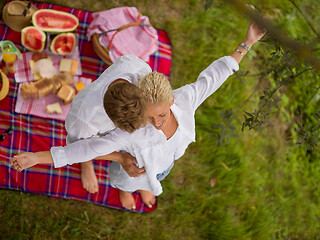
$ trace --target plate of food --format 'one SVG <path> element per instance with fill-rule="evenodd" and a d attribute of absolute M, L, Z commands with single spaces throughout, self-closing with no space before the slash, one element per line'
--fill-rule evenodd
<path fill-rule="evenodd" d="M 93 79 L 81 77 L 82 72 L 79 55 L 75 50 L 72 55 L 62 56 L 53 54 L 46 51 L 40 52 L 31 52 L 23 53 L 22 59 L 16 62 L 16 67 L 15 80 L 20 83 L 16 102 L 15 111 L 19 113 L 34 115 L 36 116 L 61 120 L 65 120 L 67 114 L 70 108 L 70 104 L 77 92 L 81 91 L 85 86 L 92 82 Z"/>
<path fill-rule="evenodd" d="M 68 73 L 59 73 L 51 79 L 47 79 L 26 83 L 20 84 L 18 91 L 17 99 L 15 107 L 15 112 L 19 113 L 26 114 L 47 118 L 60 120 L 64 121 L 71 106 L 71 102 L 77 93 L 83 89 L 86 86 L 92 82 L 92 79 L 79 76 L 75 76 Z"/>

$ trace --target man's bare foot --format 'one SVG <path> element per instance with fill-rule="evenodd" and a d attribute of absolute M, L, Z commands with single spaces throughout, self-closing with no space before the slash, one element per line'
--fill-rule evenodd
<path fill-rule="evenodd" d="M 93 193 L 91 194 L 98 192 L 99 189 L 98 182 L 94 169 L 93 163 L 92 161 L 88 161 L 80 164 L 81 166 L 81 179 L 83 188 L 90 193 Z"/>
<path fill-rule="evenodd" d="M 130 210 L 135 210 L 136 208 L 135 200 L 132 194 L 133 193 L 124 192 L 126 191 L 119 190 L 119 195 L 120 201 L 123 207 Z"/>
<path fill-rule="evenodd" d="M 141 196 L 141 198 L 144 203 L 147 207 L 152 208 L 152 205 L 154 205 L 156 201 L 155 194 L 154 196 L 151 192 L 144 190 L 139 190 L 139 192 Z"/>

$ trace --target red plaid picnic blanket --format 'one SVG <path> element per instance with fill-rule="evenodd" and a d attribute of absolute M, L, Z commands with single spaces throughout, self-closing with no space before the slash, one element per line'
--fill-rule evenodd
<path fill-rule="evenodd" d="M 14 132 L 10 135 L 6 135 L 4 141 L 0 142 L 0 188 L 10 189 L 47 195 L 54 198 L 73 199 L 90 202 L 104 206 L 118 209 L 122 209 L 118 196 L 118 190 L 111 187 L 109 183 L 108 171 L 109 161 L 95 160 L 94 164 L 99 183 L 99 192 L 95 194 L 90 194 L 83 189 L 81 184 L 79 163 L 61 168 L 54 168 L 53 165 L 37 165 L 29 169 L 19 172 L 15 171 L 9 164 L 9 159 L 19 152 L 28 151 L 34 152 L 41 151 L 48 151 L 51 146 L 64 146 L 66 134 L 63 121 L 38 117 L 31 115 L 16 113 L 15 108 L 19 84 L 14 82 L 14 76 L 9 74 L 10 84 L 10 88 L 9 95 L 0 102 L 0 133 L 11 127 Z M 95 54 L 92 44 L 86 39 L 87 28 L 92 19 L 92 12 L 74 9 L 66 7 L 46 3 L 32 2 L 36 5 L 38 9 L 54 9 L 71 13 L 78 17 L 80 23 L 75 32 L 79 35 L 79 47 L 82 70 L 82 76 L 94 80 L 107 68 L 106 64 Z M 154 71 L 158 71 L 169 77 L 171 64 L 171 49 L 170 40 L 166 32 L 162 30 L 157 30 L 159 37 L 159 51 L 152 55 L 148 63 Z M 20 40 L 20 33 L 11 30 L 2 22 L 0 22 L 0 36 L 1 40 L 12 40 L 24 53 L 25 49 L 22 46 Z M 150 209 L 144 206 L 138 193 L 134 193 L 137 205 L 136 212 L 149 212 L 154 210 L 156 206 Z"/>

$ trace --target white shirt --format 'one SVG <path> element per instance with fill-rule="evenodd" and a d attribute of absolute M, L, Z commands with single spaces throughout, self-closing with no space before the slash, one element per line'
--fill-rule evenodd
<path fill-rule="evenodd" d="M 195 122 L 194 115 L 196 110 L 202 102 L 220 87 L 229 76 L 239 69 L 238 63 L 230 56 L 226 56 L 215 61 L 200 74 L 196 82 L 184 86 L 173 91 L 175 98 L 174 103 L 170 108 L 178 123 L 178 130 L 175 134 L 179 134 L 179 141 L 174 143 L 176 147 L 168 152 L 166 146 L 167 140 L 162 131 L 155 129 L 150 123 L 144 128 L 136 130 L 134 133 L 130 134 L 119 129 L 116 129 L 105 136 L 82 140 L 64 147 L 50 148 L 56 150 L 51 152 L 54 161 L 55 167 L 59 167 L 75 163 L 88 161 L 99 156 L 108 154 L 118 149 L 124 150 L 128 152 L 137 159 L 140 167 L 144 166 L 147 173 L 137 178 L 132 178 L 127 175 L 123 169 L 111 169 L 110 175 L 116 180 L 111 180 L 116 186 L 125 191 L 147 190 L 158 196 L 162 191 L 161 183 L 157 180 L 156 175 L 164 171 L 172 161 L 181 157 L 190 143 L 195 141 Z"/>
<path fill-rule="evenodd" d="M 97 135 L 103 135 L 110 131 L 114 130 L 116 127 L 106 113 L 103 106 L 103 98 L 110 84 L 117 79 L 124 79 L 133 84 L 137 84 L 141 77 L 145 76 L 152 71 L 149 65 L 139 58 L 133 55 L 125 55 L 127 56 L 122 56 L 103 72 L 97 80 L 90 84 L 77 94 L 72 102 L 71 107 L 66 118 L 65 125 L 68 136 L 66 140 L 67 144 L 74 142 L 80 139 L 88 138 Z"/>
<path fill-rule="evenodd" d="M 145 166 L 146 170 L 146 174 L 134 178 L 130 177 L 118 162 L 112 162 L 109 167 L 109 171 L 110 183 L 112 186 L 127 192 L 133 192 L 137 190 L 147 190 L 151 192 L 155 195 L 158 195 L 162 193 L 162 187 L 156 175 L 166 172 L 164 177 L 168 174 L 173 166 L 175 160 L 182 156 L 186 147 L 182 146 L 183 145 L 187 146 L 190 141 L 181 130 L 179 125 L 173 136 L 167 140 L 162 131 L 156 130 L 152 125 L 147 126 L 152 128 L 149 131 L 157 137 L 153 137 L 146 143 L 145 139 L 141 144 L 134 141 L 131 145 L 134 151 L 129 151 L 132 149 L 126 149 L 138 159 L 139 167 Z M 141 134 L 144 137 L 149 135 L 146 132 Z M 181 150 L 181 152 L 177 151 Z"/>

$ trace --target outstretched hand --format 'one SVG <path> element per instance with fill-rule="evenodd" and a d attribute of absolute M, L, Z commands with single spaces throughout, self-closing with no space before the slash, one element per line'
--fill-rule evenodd
<path fill-rule="evenodd" d="M 244 55 L 249 51 L 251 47 L 265 35 L 266 32 L 267 31 L 253 21 L 249 26 L 247 30 L 246 36 L 242 42 L 242 43 L 237 46 L 237 48 L 229 55 L 231 56 L 236 60 L 238 64 L 240 63 Z M 244 43 L 244 47 L 243 45 Z"/>
<path fill-rule="evenodd" d="M 37 164 L 38 163 L 36 154 L 31 152 L 24 152 L 12 157 L 9 161 L 11 166 L 16 170 L 20 172 L 25 169 L 33 166 Z"/>
<path fill-rule="evenodd" d="M 145 169 L 144 167 L 142 168 L 137 167 L 138 162 L 137 162 L 136 158 L 131 155 L 128 153 L 122 153 L 122 159 L 121 164 L 124 169 L 130 177 L 138 177 L 144 174 L 145 173 Z"/>
<path fill-rule="evenodd" d="M 247 30 L 246 36 L 246 40 L 248 44 L 252 46 L 252 45 L 258 41 L 265 35 L 267 31 L 256 23 L 254 22 L 252 22 L 249 26 Z"/>

